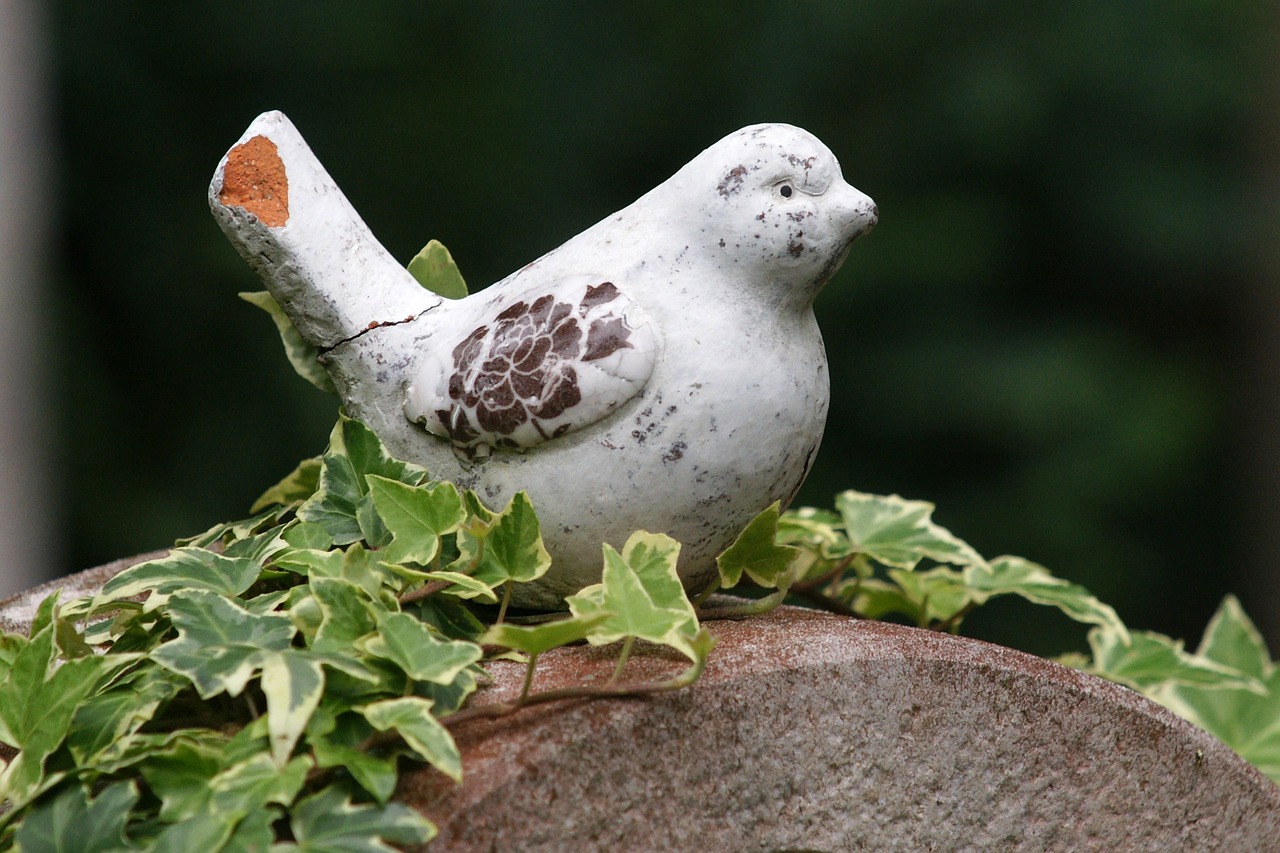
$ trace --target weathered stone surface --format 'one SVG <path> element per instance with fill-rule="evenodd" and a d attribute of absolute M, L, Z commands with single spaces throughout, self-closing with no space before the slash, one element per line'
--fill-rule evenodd
<path fill-rule="evenodd" d="M 709 625 L 720 643 L 702 680 L 690 691 L 653 698 L 533 707 L 505 719 L 467 722 L 455 730 L 467 773 L 460 787 L 431 772 L 409 775 L 400 794 L 442 826 L 432 850 L 1126 850 L 1280 850 L 1280 790 L 1216 740 L 1127 689 L 1024 654 L 972 640 L 787 608 L 767 617 Z M 535 690 L 607 678 L 613 664 L 607 651 L 573 647 L 541 658 Z M 518 692 L 520 666 L 495 664 L 496 682 L 476 701 L 497 701 Z M 666 675 L 684 666 L 680 660 L 652 656 L 628 665 L 629 677 Z"/>
<path fill-rule="evenodd" d="M 708 625 L 720 642 L 702 680 L 690 690 L 640 699 L 577 701 L 534 706 L 506 718 L 471 720 L 454 728 L 467 774 L 459 787 L 430 769 L 406 773 L 397 797 L 429 815 L 442 829 L 431 850 L 900 850 L 1175 851 L 1280 849 L 1280 790 L 1221 743 L 1127 689 L 1018 652 L 971 640 L 785 607 L 769 616 Z M 535 691 L 606 680 L 613 668 L 613 650 L 578 647 L 550 652 L 540 660 Z M 67 578 L 0 604 L 0 629 L 21 630 L 45 592 L 61 585 L 69 596 L 88 593 L 135 560 L 124 560 Z M 626 681 L 666 678 L 687 665 L 679 656 L 642 648 L 627 666 Z M 492 663 L 495 680 L 475 697 L 475 703 L 502 702 L 517 694 L 523 669 L 518 663 Z"/>
<path fill-rule="evenodd" d="M 0 632 L 10 633 L 17 632 L 25 634 L 40 603 L 55 590 L 62 589 L 60 601 L 64 601 L 93 594 L 108 580 L 125 569 L 141 562 L 163 556 L 168 550 L 160 550 L 118 560 L 46 583 L 11 597 L 0 602 Z"/>

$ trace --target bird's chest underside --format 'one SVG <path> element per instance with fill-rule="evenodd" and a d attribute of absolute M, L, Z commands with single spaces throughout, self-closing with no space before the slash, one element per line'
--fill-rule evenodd
<path fill-rule="evenodd" d="M 739 446 L 814 441 L 822 434 L 829 394 L 825 354 L 816 327 L 793 329 L 777 323 L 735 323 L 690 313 L 661 329 L 660 354 L 654 374 L 639 401 L 610 425 L 611 439 L 643 444 L 655 440 L 667 440 L 677 453 L 682 445 Z"/>

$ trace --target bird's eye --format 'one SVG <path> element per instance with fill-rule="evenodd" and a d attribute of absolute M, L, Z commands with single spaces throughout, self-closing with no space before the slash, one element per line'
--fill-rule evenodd
<path fill-rule="evenodd" d="M 782 183 L 778 189 L 779 194 L 784 198 L 790 198 L 794 191 L 790 183 Z"/>

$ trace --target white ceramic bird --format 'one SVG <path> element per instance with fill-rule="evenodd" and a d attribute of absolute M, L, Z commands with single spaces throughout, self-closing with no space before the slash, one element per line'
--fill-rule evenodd
<path fill-rule="evenodd" d="M 500 506 L 522 488 L 531 495 L 554 566 L 537 585 L 520 585 L 519 605 L 550 606 L 600 577 L 602 541 L 620 547 L 637 528 L 666 533 L 681 541 L 680 574 L 690 589 L 705 585 L 715 572 L 714 558 L 755 515 L 775 501 L 789 502 L 806 476 L 823 434 L 829 395 L 826 357 L 811 303 L 845 258 L 852 240 L 874 227 L 878 212 L 872 200 L 845 182 L 835 156 L 813 134 L 786 124 L 751 125 L 720 140 L 640 199 L 497 283 L 458 301 L 426 293 L 373 238 L 283 114 L 261 115 L 217 168 L 210 194 L 212 209 L 233 243 L 258 271 L 305 338 L 317 345 L 350 414 L 371 426 L 392 451 Z"/>

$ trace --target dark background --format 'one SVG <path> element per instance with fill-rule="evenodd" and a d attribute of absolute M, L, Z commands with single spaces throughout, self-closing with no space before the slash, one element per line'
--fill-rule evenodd
<path fill-rule="evenodd" d="M 496 280 L 637 197 L 722 135 L 748 123 L 783 120 L 810 129 L 836 152 L 850 181 L 878 201 L 882 218 L 816 304 L 832 364 L 832 409 L 826 440 L 800 502 L 826 506 L 843 487 L 933 500 L 937 519 L 986 555 L 1020 553 L 1093 590 L 1130 624 L 1196 639 L 1222 594 L 1234 589 L 1276 642 L 1275 454 L 1269 444 L 1278 393 L 1270 362 L 1276 311 L 1276 19 L 1269 2 L 833 2 L 787 3 L 275 3 L 52 2 L 46 8 L 56 206 L 54 255 L 46 291 L 62 555 L 51 576 L 156 547 L 243 513 L 260 491 L 324 445 L 337 405 L 291 374 L 268 319 L 234 295 L 260 286 L 209 217 L 205 192 L 217 161 L 259 111 L 285 110 L 391 253 L 406 261 L 431 237 L 448 245 L 473 289 Z M 996 604 L 972 622 L 980 635 L 1045 653 L 1083 645 L 1083 629 L 1019 604 Z"/>

